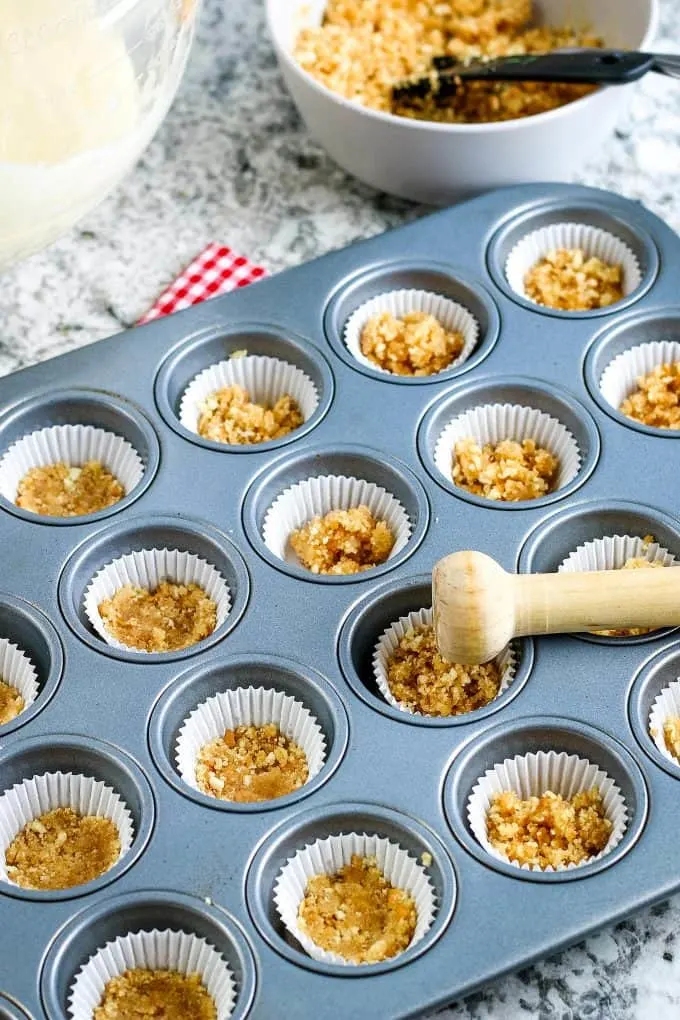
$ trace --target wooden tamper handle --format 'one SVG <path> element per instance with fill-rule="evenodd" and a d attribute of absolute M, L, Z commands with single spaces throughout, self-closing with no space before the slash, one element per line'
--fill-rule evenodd
<path fill-rule="evenodd" d="M 445 659 L 464 664 L 485 663 L 500 653 L 510 640 L 519 636 L 612 629 L 680 625 L 680 568 L 568 572 L 544 574 L 509 574 L 492 558 L 480 552 L 461 551 L 443 558 L 435 566 L 433 573 L 433 606 L 435 635 L 439 650 Z"/>

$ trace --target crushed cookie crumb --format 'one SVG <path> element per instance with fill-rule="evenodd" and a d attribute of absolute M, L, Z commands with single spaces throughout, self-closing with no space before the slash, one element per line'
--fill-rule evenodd
<path fill-rule="evenodd" d="M 132 968 L 106 982 L 100 1004 L 93 1011 L 93 1020 L 146 1020 L 155 1016 L 167 1020 L 217 1020 L 217 1006 L 198 973 L 183 974 L 177 971 L 140 968 Z"/>
<path fill-rule="evenodd" d="M 349 575 L 369 569 L 383 563 L 388 557 L 394 544 L 394 536 L 386 521 L 376 519 L 365 504 L 346 510 L 333 510 L 321 517 L 316 515 L 300 529 L 293 532 L 290 537 L 290 545 L 304 567 L 316 574 Z"/>
<path fill-rule="evenodd" d="M 464 438 L 455 444 L 452 476 L 454 484 L 484 498 L 500 501 L 513 501 L 537 499 L 552 491 L 556 484 L 559 462 L 550 451 L 537 445 L 534 440 L 526 439 L 521 442 L 507 439 L 495 444 L 486 444 L 482 447 L 472 438 Z"/>
<path fill-rule="evenodd" d="M 244 803 L 272 800 L 290 793 L 304 785 L 309 777 L 308 764 L 304 750 L 293 740 L 285 736 L 274 723 L 261 726 L 243 725 L 204 745 L 199 751 L 196 764 L 196 779 L 202 792 L 219 799 Z"/>
<path fill-rule="evenodd" d="M 559 249 L 549 253 L 529 270 L 524 279 L 526 297 L 542 306 L 567 311 L 584 311 L 609 306 L 623 298 L 623 268 L 619 265 L 611 265 L 594 256 L 587 256 L 582 249 Z"/>
<path fill-rule="evenodd" d="M 18 716 L 25 709 L 25 701 L 19 690 L 14 686 L 0 679 L 0 726 L 8 723 Z"/>
<path fill-rule="evenodd" d="M 502 674 L 495 660 L 482 665 L 470 666 L 446 662 L 438 652 L 433 625 L 420 625 L 408 630 L 400 640 L 387 665 L 387 677 L 390 690 L 396 699 L 411 710 L 426 715 L 444 717 L 465 714 L 486 705 L 498 695 Z"/>
<path fill-rule="evenodd" d="M 190 646 L 206 638 L 215 630 L 217 619 L 217 608 L 215 603 L 199 585 L 192 583 L 186 585 L 163 580 L 153 591 L 127 584 L 118 589 L 112 597 L 99 604 L 98 610 L 107 629 L 115 639 L 128 647 L 148 652 L 166 652 Z"/>
<path fill-rule="evenodd" d="M 417 924 L 416 906 L 412 896 L 405 890 L 393 887 L 377 866 L 375 858 L 353 855 L 350 863 L 341 868 L 335 874 L 321 874 L 309 879 L 298 913 L 298 922 L 301 929 L 321 948 L 333 952 L 354 963 L 375 963 L 391 958 L 404 951 L 412 940 Z"/>
<path fill-rule="evenodd" d="M 669 752 L 676 760 L 680 761 L 680 717 L 676 716 L 671 716 L 666 719 L 663 724 L 664 742 Z"/>
<path fill-rule="evenodd" d="M 637 378 L 637 388 L 622 403 L 619 409 L 622 414 L 629 418 L 651 427 L 676 430 L 680 428 L 680 361 L 658 365 L 650 372 Z"/>
<path fill-rule="evenodd" d="M 299 405 L 289 394 L 284 394 L 270 407 L 251 401 L 248 391 L 239 385 L 235 384 L 216 391 L 205 398 L 199 409 L 198 433 L 205 438 L 225 444 L 242 445 L 261 443 L 281 438 L 302 425 L 304 421 Z"/>
<path fill-rule="evenodd" d="M 126 494 L 123 486 L 100 462 L 92 460 L 78 467 L 59 462 L 52 465 L 33 468 L 26 473 L 18 483 L 16 501 L 17 506 L 43 516 L 68 517 L 95 513 L 120 501 Z"/>
<path fill-rule="evenodd" d="M 120 836 L 114 822 L 107 818 L 81 815 L 70 808 L 58 808 L 42 815 L 26 824 L 12 841 L 5 852 L 5 858 L 8 877 L 17 885 L 30 889 L 53 890 L 70 888 L 93 880 L 109 870 L 119 859 L 121 848 Z"/>
<path fill-rule="evenodd" d="M 557 868 L 580 864 L 605 849 L 613 826 L 606 816 L 602 796 L 596 787 L 567 799 L 548 790 L 540 798 L 535 796 L 522 801 L 513 790 L 494 795 L 487 816 L 487 835 L 492 846 L 512 861 L 535 868 Z"/>
<path fill-rule="evenodd" d="M 465 343 L 461 331 L 445 329 L 433 315 L 415 311 L 398 318 L 387 312 L 371 317 L 362 328 L 360 343 L 362 353 L 372 362 L 387 372 L 402 376 L 427 376 L 437 374 L 449 366 L 460 354 Z"/>

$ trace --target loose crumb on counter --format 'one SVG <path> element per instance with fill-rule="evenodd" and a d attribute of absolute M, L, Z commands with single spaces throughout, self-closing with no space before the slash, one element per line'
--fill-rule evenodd
<path fill-rule="evenodd" d="M 148 652 L 165 652 L 191 646 L 209 636 L 216 628 L 217 614 L 216 604 L 199 585 L 192 583 L 185 585 L 163 580 L 154 591 L 130 585 L 122 586 L 112 597 L 99 604 L 98 610 L 106 628 L 113 637 L 128 647 Z"/>
<path fill-rule="evenodd" d="M 364 504 L 347 510 L 333 510 L 321 517 L 316 515 L 300 529 L 293 532 L 290 537 L 290 545 L 302 564 L 313 573 L 329 575 L 349 575 L 369 569 L 382 563 L 387 559 L 394 545 L 394 535 L 386 522 L 375 517 Z"/>
<path fill-rule="evenodd" d="M 19 690 L 14 686 L 0 679 L 0 726 L 8 723 L 18 716 L 25 709 L 25 701 Z"/>
<path fill-rule="evenodd" d="M 398 318 L 387 312 L 371 317 L 363 327 L 360 344 L 362 353 L 372 362 L 387 372 L 403 376 L 427 376 L 436 374 L 447 368 L 460 354 L 465 343 L 461 331 L 445 329 L 433 315 L 415 311 Z"/>
<path fill-rule="evenodd" d="M 455 444 L 452 476 L 454 484 L 484 498 L 500 501 L 513 501 L 537 499 L 549 493 L 555 488 L 559 463 L 555 456 L 528 438 L 520 442 L 508 439 L 495 444 L 487 444 L 482 447 L 472 438 L 465 438 Z"/>
<path fill-rule="evenodd" d="M 298 921 L 301 929 L 321 948 L 339 955 L 355 964 L 379 962 L 391 958 L 404 951 L 412 940 L 417 925 L 417 914 L 414 899 L 408 891 L 392 886 L 378 867 L 375 858 L 353 855 L 351 861 L 334 874 L 320 874 L 310 879 L 299 908 Z"/>
<path fill-rule="evenodd" d="M 274 723 L 261 726 L 243 725 L 204 745 L 199 751 L 196 764 L 196 779 L 202 792 L 223 800 L 246 803 L 272 800 L 290 793 L 304 785 L 309 777 L 308 764 L 304 750 L 293 740 L 285 736 Z"/>
<path fill-rule="evenodd" d="M 619 265 L 611 265 L 594 256 L 587 256 L 582 249 L 559 249 L 549 253 L 529 270 L 524 279 L 525 296 L 539 305 L 565 311 L 586 311 L 611 305 L 623 298 L 623 268 Z"/>
<path fill-rule="evenodd" d="M 204 400 L 199 409 L 198 434 L 215 442 L 237 445 L 262 443 L 278 439 L 290 433 L 303 424 L 304 419 L 297 401 L 288 394 L 282 395 L 271 407 L 251 401 L 249 391 L 237 384 L 215 391 Z"/>
<path fill-rule="evenodd" d="M 106 984 L 100 1004 L 93 1012 L 93 1020 L 148 1020 L 155 1017 L 165 1020 L 217 1020 L 217 1011 L 215 1003 L 198 973 L 183 974 L 177 971 L 156 969 L 134 968 L 112 978 Z"/>
<path fill-rule="evenodd" d="M 676 716 L 671 716 L 664 721 L 663 730 L 665 745 L 671 755 L 680 762 L 680 717 Z"/>
<path fill-rule="evenodd" d="M 539 869 L 550 867 L 555 869 L 580 864 L 604 850 L 608 842 L 612 829 L 612 823 L 606 816 L 602 796 L 596 787 L 569 798 L 549 791 L 522 801 L 513 790 L 495 794 L 487 815 L 487 833 L 490 844 L 513 862 Z"/>
<path fill-rule="evenodd" d="M 44 516 L 67 517 L 84 515 L 102 510 L 120 501 L 126 494 L 123 485 L 98 461 L 87 461 L 80 467 L 70 466 L 62 462 L 46 466 L 33 468 L 24 475 L 17 487 L 16 505 L 33 513 Z"/>
<path fill-rule="evenodd" d="M 649 373 L 637 378 L 637 389 L 624 400 L 619 409 L 621 413 L 630 418 L 651 427 L 676 430 L 680 428 L 680 362 L 660 364 Z"/>
<path fill-rule="evenodd" d="M 107 818 L 81 815 L 70 808 L 57 808 L 27 823 L 4 852 L 8 877 L 17 885 L 30 889 L 53 890 L 70 888 L 93 880 L 109 870 L 119 859 L 121 848 L 120 836 L 114 822 Z"/>
<path fill-rule="evenodd" d="M 388 683 L 393 696 L 412 711 L 431 716 L 449 716 L 465 714 L 486 705 L 498 695 L 502 674 L 495 660 L 481 665 L 470 666 L 446 662 L 438 653 L 433 625 L 420 625 L 407 631 L 400 640 L 387 665 Z"/>

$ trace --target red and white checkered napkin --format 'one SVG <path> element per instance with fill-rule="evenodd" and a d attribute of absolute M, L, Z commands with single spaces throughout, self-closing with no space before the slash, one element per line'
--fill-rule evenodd
<path fill-rule="evenodd" d="M 191 262 L 174 282 L 163 292 L 155 303 L 139 321 L 139 325 L 170 314 L 213 297 L 247 285 L 267 275 L 266 269 L 251 262 L 243 256 L 236 254 L 232 249 L 211 243 L 198 257 Z"/>

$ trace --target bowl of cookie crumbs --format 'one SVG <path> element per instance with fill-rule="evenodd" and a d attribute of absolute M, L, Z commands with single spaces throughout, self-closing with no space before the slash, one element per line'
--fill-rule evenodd
<path fill-rule="evenodd" d="M 268 26 L 284 80 L 310 132 L 342 168 L 376 188 L 398 196 L 431 204 L 446 204 L 467 194 L 518 183 L 568 179 L 607 138 L 629 97 L 631 85 L 602 88 L 579 84 L 469 81 L 446 98 L 422 96 L 416 103 L 403 102 L 395 85 L 429 74 L 434 58 L 497 57 L 579 47 L 646 49 L 656 32 L 659 0 L 622 4 L 614 0 L 352 0 L 266 0 Z"/>

